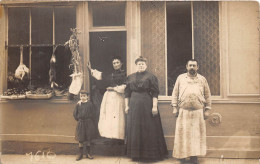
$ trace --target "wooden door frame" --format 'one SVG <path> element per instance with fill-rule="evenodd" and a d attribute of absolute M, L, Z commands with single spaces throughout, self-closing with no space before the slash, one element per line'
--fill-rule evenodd
<path fill-rule="evenodd" d="M 87 63 L 90 59 L 90 37 L 88 33 L 98 31 L 98 32 L 105 31 L 126 31 L 126 62 L 127 66 L 126 70 L 128 75 L 135 72 L 135 66 L 134 62 L 137 57 L 141 55 L 141 33 L 140 10 L 140 2 L 132 2 L 126 1 L 125 22 L 125 26 L 105 27 L 92 27 L 92 17 L 91 12 L 89 9 L 89 2 L 82 2 L 77 5 L 77 27 L 81 33 L 78 38 L 79 38 L 79 44 L 80 54 L 82 54 L 84 63 L 83 66 L 84 81 L 83 88 L 90 91 L 90 85 L 89 72 L 87 69 Z"/>

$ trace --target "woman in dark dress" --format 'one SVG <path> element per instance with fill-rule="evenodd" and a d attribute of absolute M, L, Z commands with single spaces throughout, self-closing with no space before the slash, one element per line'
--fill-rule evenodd
<path fill-rule="evenodd" d="M 126 84 L 125 95 L 125 104 L 126 106 L 125 111 L 127 114 L 127 155 L 134 160 L 161 160 L 168 155 L 168 153 L 165 141 L 159 113 L 157 105 L 159 92 L 158 85 L 158 81 L 157 77 L 150 73 L 146 71 L 147 66 L 146 64 L 147 60 L 143 57 L 139 57 L 135 62 L 138 71 L 128 76 Z"/>

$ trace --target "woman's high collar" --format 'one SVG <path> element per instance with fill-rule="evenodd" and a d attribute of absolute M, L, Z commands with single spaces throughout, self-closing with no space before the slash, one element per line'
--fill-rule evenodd
<path fill-rule="evenodd" d="M 114 73 L 120 73 L 124 71 L 121 69 L 117 69 L 119 70 L 114 70 Z"/>
<path fill-rule="evenodd" d="M 138 72 L 137 70 L 137 74 L 144 74 L 148 71 L 144 70 L 146 71 Z"/>

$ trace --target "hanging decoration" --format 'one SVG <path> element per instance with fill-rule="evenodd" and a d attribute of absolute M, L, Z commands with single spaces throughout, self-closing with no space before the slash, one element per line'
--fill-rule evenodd
<path fill-rule="evenodd" d="M 25 66 L 27 65 L 23 64 L 23 46 L 20 46 L 20 64 L 16 70 L 15 73 L 15 77 L 21 80 L 23 80 L 25 76 L 27 76 L 29 73 L 29 69 Z"/>
<path fill-rule="evenodd" d="M 70 66 L 73 70 L 73 74 L 69 75 L 72 77 L 72 81 L 70 86 L 69 89 L 69 93 L 76 95 L 78 95 L 78 94 L 81 89 L 83 82 L 83 75 L 81 59 L 79 52 L 79 42 L 77 38 L 77 36 L 79 33 L 76 28 L 72 29 L 71 28 L 72 34 L 70 37 L 70 40 L 65 43 L 65 46 L 69 46 L 70 50 L 72 54 L 71 60 L 71 64 Z"/>

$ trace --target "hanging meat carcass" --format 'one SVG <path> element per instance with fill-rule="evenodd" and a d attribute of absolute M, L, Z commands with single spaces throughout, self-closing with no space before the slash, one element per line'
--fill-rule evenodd
<path fill-rule="evenodd" d="M 67 45 L 68 45 L 72 54 L 71 63 L 73 67 L 73 74 L 69 75 L 72 77 L 72 82 L 69 88 L 69 91 L 71 94 L 78 95 L 79 92 L 82 86 L 83 82 L 83 74 L 82 69 L 81 58 L 79 52 L 79 45 L 77 37 L 78 31 L 77 33 L 77 29 L 71 29 L 72 33 L 74 33 L 70 36 L 70 40 L 64 44 Z"/>
<path fill-rule="evenodd" d="M 53 51 L 52 58 L 51 56 L 50 63 L 49 78 L 49 83 L 50 81 L 51 88 L 58 87 L 58 84 L 54 81 L 56 81 L 56 59 L 55 52 L 57 47 L 55 47 Z"/>
<path fill-rule="evenodd" d="M 15 73 L 15 77 L 21 80 L 23 80 L 25 76 L 27 76 L 29 73 L 29 69 L 25 66 L 27 65 L 23 64 L 23 48 L 21 45 L 20 50 L 20 64 L 16 70 Z"/>

